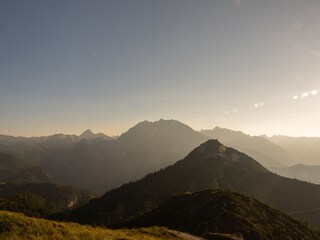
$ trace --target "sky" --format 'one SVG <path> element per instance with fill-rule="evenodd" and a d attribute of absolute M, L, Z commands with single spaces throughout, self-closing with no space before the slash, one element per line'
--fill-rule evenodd
<path fill-rule="evenodd" d="M 278 134 L 297 136 L 320 136 L 320 1 L 315 0 L 113 0 L 1 0 L 0 5 L 0 134 L 19 136 L 38 136 L 56 133 L 73 133 L 78 134 L 87 129 L 112 135 L 120 134 L 142 120 L 175 119 L 185 123 L 197 130 L 213 128 L 217 126 L 239 130 L 254 135 L 265 134 L 269 135 Z"/>

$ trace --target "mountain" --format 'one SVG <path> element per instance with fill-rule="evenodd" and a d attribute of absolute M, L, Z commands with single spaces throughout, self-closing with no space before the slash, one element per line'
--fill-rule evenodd
<path fill-rule="evenodd" d="M 201 130 L 200 133 L 205 135 L 213 139 L 217 139 L 226 145 L 232 147 L 249 155 L 263 165 L 269 169 L 276 167 L 284 167 L 293 165 L 295 162 L 293 161 L 294 157 L 288 152 L 283 148 L 276 144 L 261 136 L 251 136 L 244 133 L 240 131 L 235 131 L 218 127 L 213 128 L 215 129 L 209 130 Z"/>
<path fill-rule="evenodd" d="M 297 178 L 297 179 L 309 182 L 316 184 L 320 184 L 320 166 L 311 166 L 302 164 L 298 164 L 293 166 L 285 168 L 274 168 L 273 171 L 278 174 L 289 178 Z"/>
<path fill-rule="evenodd" d="M 101 194 L 113 188 L 118 187 L 127 182 L 139 179 L 148 173 L 169 165 L 184 157 L 189 152 L 197 146 L 210 138 L 195 131 L 183 123 L 173 120 L 161 120 L 163 119 L 154 122 L 144 121 L 139 123 L 117 138 L 110 138 L 100 134 L 95 134 L 89 129 L 79 136 L 73 135 L 56 134 L 48 137 L 32 138 L 17 138 L 5 136 L 0 137 L 0 150 L 11 154 L 26 162 L 30 159 L 30 165 L 35 166 L 39 166 L 49 173 L 54 181 L 60 184 L 74 185 L 80 188 L 88 189 L 94 193 Z"/>
<path fill-rule="evenodd" d="M 320 165 L 320 138 L 318 137 L 292 137 L 277 135 L 266 139 L 280 146 L 296 158 L 296 162 L 299 163 L 307 165 Z"/>
<path fill-rule="evenodd" d="M 298 221 L 293 219 L 280 211 L 260 202 L 254 198 L 250 198 L 241 194 L 224 190 L 209 190 L 201 192 L 181 194 L 166 201 L 157 208 L 138 217 L 124 224 L 124 226 L 135 227 L 166 226 L 166 227 L 195 234 L 207 238 L 210 234 L 215 232 L 224 233 L 240 233 L 245 239 L 256 240 L 264 240 L 275 239 L 279 240 L 296 239 L 312 240 L 316 239 L 320 239 L 320 236 Z"/>
<path fill-rule="evenodd" d="M 76 239 L 81 239 L 92 240 L 103 239 L 108 240 L 112 239 L 141 240 L 141 239 L 148 240 L 189 240 L 187 239 L 201 240 L 201 239 L 185 234 L 158 227 L 138 229 L 127 229 L 113 230 L 102 228 L 97 228 L 71 223 L 65 223 L 34 218 L 27 217 L 21 214 L 4 211 L 0 211 L 0 239 L 13 239 L 17 240 L 32 239 L 42 240 L 53 239 L 65 240 Z"/>
<path fill-rule="evenodd" d="M 208 139 L 208 138 L 198 133 L 186 125 L 174 120 L 160 120 L 155 122 L 144 121 L 139 123 L 120 136 L 119 138 L 111 140 L 95 140 L 97 141 L 83 140 L 79 141 L 71 150 L 69 160 L 63 165 L 64 175 L 56 178 L 64 178 L 63 182 L 91 190 L 96 193 L 102 193 L 110 189 L 117 187 L 129 181 L 137 180 L 148 173 L 169 165 L 180 159 L 195 147 Z"/>
<path fill-rule="evenodd" d="M 78 207 L 83 205 L 95 196 L 85 190 L 80 190 L 70 186 L 61 186 L 51 183 L 28 183 L 24 184 L 0 184 L 0 209 L 21 212 L 31 216 L 43 217 L 51 214 L 58 213 Z"/>
<path fill-rule="evenodd" d="M 201 133 L 212 138 L 220 140 L 223 143 L 239 150 L 251 156 L 270 170 L 282 176 L 307 181 L 313 183 L 320 184 L 320 143 L 320 138 L 297 137 L 277 136 L 270 137 L 264 136 L 250 136 L 239 131 L 235 131 L 217 127 L 211 130 L 202 130 Z M 312 166 L 314 165 L 319 165 L 319 166 Z"/>
<path fill-rule="evenodd" d="M 96 134 L 92 132 L 93 131 L 89 129 L 85 131 L 79 136 L 81 140 L 82 139 L 98 139 L 96 138 L 105 139 L 110 139 L 108 140 L 112 139 L 112 138 L 102 133 L 98 133 Z"/>
<path fill-rule="evenodd" d="M 0 152 L 0 183 L 14 182 L 18 183 L 29 182 L 41 183 L 39 182 L 52 182 L 52 180 L 44 170 L 39 167 L 29 167 L 25 168 L 19 167 L 19 160 L 9 154 Z"/>
<path fill-rule="evenodd" d="M 172 120 L 164 120 L 162 119 L 155 122 L 144 121 L 131 128 L 119 137 L 116 142 L 117 144 L 116 148 L 118 153 L 122 156 L 124 164 L 130 164 L 127 168 L 127 174 L 131 174 L 132 168 L 134 165 L 138 165 L 136 170 L 137 172 L 135 178 L 141 177 L 150 172 L 158 170 L 161 168 L 169 165 L 184 157 L 189 152 L 201 143 L 205 142 L 208 138 L 198 133 L 188 126 L 178 121 Z"/>
<path fill-rule="evenodd" d="M 224 188 L 239 192 L 258 199 L 282 210 L 288 213 L 292 212 L 309 210 L 320 208 L 320 186 L 279 176 L 269 171 L 252 158 L 232 148 L 226 147 L 216 140 L 209 140 L 195 149 L 184 158 L 173 165 L 151 174 L 138 181 L 129 183 L 118 188 L 105 193 L 102 197 L 91 201 L 87 204 L 71 213 L 70 219 L 81 222 L 88 223 L 94 223 L 108 225 L 121 221 L 129 217 L 135 216 L 140 213 L 154 208 L 173 194 L 187 192 L 185 191 L 195 192 L 212 189 Z"/>

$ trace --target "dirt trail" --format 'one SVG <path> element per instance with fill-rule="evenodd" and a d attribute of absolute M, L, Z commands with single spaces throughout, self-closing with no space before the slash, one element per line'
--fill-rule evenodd
<path fill-rule="evenodd" d="M 320 208 L 316 208 L 312 209 L 302 210 L 291 212 L 288 214 L 292 216 L 294 215 L 301 214 L 301 213 L 314 212 L 320 211 Z"/>
<path fill-rule="evenodd" d="M 203 238 L 199 237 L 186 233 L 173 230 L 169 230 L 168 228 L 168 232 L 172 233 L 179 237 L 180 238 L 182 238 L 184 240 L 206 240 Z"/>

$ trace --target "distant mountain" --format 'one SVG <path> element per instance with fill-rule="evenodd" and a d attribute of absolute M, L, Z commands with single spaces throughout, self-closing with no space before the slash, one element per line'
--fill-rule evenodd
<path fill-rule="evenodd" d="M 154 122 L 144 121 L 131 128 L 115 140 L 82 140 L 75 144 L 70 153 L 69 159 L 59 168 L 63 168 L 64 172 L 57 172 L 65 175 L 56 177 L 56 179 L 64 179 L 63 182 L 91 190 L 96 193 L 102 193 L 108 190 L 119 186 L 129 181 L 137 180 L 148 173 L 169 165 L 182 158 L 195 147 L 209 138 L 198 133 L 186 125 L 174 120 L 161 120 Z"/>
<path fill-rule="evenodd" d="M 202 130 L 199 132 L 213 139 L 217 139 L 226 145 L 237 149 L 249 155 L 259 162 L 264 166 L 270 169 L 274 167 L 283 167 L 292 165 L 296 162 L 293 161 L 294 157 L 288 152 L 284 149 L 276 144 L 261 136 L 251 136 L 244 133 L 240 131 L 235 131 L 218 127 L 213 128 L 215 129 L 209 130 Z"/>
<path fill-rule="evenodd" d="M 0 184 L 0 210 L 7 210 L 21 212 L 31 216 L 44 217 L 53 214 L 69 210 L 83 205 L 94 197 L 89 191 L 84 190 L 80 190 L 70 186 L 61 186 L 50 183 L 28 183 L 26 184 Z"/>
<path fill-rule="evenodd" d="M 173 120 L 161 120 L 154 122 L 144 121 L 139 123 L 117 138 L 110 138 L 102 134 L 94 134 L 89 129 L 79 136 L 58 134 L 49 137 L 33 138 L 26 138 L 0 137 L 0 149 L 17 156 L 27 162 L 29 158 L 34 158 L 38 160 L 30 160 L 34 166 L 39 166 L 44 169 L 52 176 L 53 180 L 61 184 L 69 184 L 92 191 L 99 194 L 113 188 L 118 187 L 126 182 L 136 180 L 149 173 L 171 164 L 182 158 L 195 147 L 209 139 L 209 137 L 202 135 L 186 125 L 180 122 Z"/>
<path fill-rule="evenodd" d="M 92 200 L 87 204 L 71 213 L 70 218 L 79 222 L 109 225 L 137 215 L 142 212 L 155 208 L 162 202 L 167 199 L 173 194 L 187 192 L 185 191 L 195 192 L 210 189 L 224 188 L 239 192 L 256 198 L 271 205 L 281 209 L 287 213 L 315 209 L 320 208 L 320 186 L 307 183 L 278 176 L 270 172 L 252 158 L 232 148 L 226 147 L 216 140 L 209 140 L 192 151 L 187 157 L 171 166 L 149 175 L 138 181 L 124 185 L 117 189 L 112 190 L 106 193 L 100 198 Z"/>
<path fill-rule="evenodd" d="M 99 239 L 104 240 L 114 239 L 139 240 L 143 239 L 148 240 L 201 240 L 201 239 L 176 231 L 171 231 L 168 229 L 158 227 L 138 229 L 128 229 L 112 230 L 104 228 L 98 228 L 71 223 L 65 223 L 35 218 L 27 217 L 21 214 L 4 211 L 0 211 L 0 239 L 12 239 L 19 240 L 32 239 L 43 240 L 54 239 L 65 240 L 76 239 L 95 240 Z M 223 239 L 226 240 L 238 240 L 233 238 Z"/>
<path fill-rule="evenodd" d="M 0 152 L 0 183 L 21 183 L 32 182 L 36 183 L 47 182 L 52 182 L 52 180 L 45 171 L 39 167 L 29 167 L 25 168 L 19 167 L 19 162 L 16 158 L 9 154 Z"/>
<path fill-rule="evenodd" d="M 85 131 L 79 136 L 81 140 L 82 139 L 98 139 L 96 138 L 104 139 L 110 139 L 108 140 L 112 139 L 112 138 L 102 133 L 98 133 L 96 134 L 94 133 L 89 129 Z"/>
<path fill-rule="evenodd" d="M 282 176 L 284 176 L 290 178 L 297 178 L 297 179 L 309 182 L 316 184 L 320 184 L 320 166 L 310 166 L 302 164 L 298 164 L 293 166 L 285 168 L 274 168 L 273 171 L 274 172 Z"/>
<path fill-rule="evenodd" d="M 65 168 L 69 164 L 73 157 L 73 150 L 81 141 L 90 142 L 102 142 L 112 138 L 110 138 L 103 134 L 94 134 L 91 130 L 87 130 L 79 136 L 74 135 L 56 134 L 51 136 L 41 137 L 33 137 L 29 138 L 21 137 L 15 137 L 0 135 L 0 150 L 13 156 L 17 166 L 27 169 L 41 168 L 46 170 L 46 171 L 52 178 L 56 182 L 63 184 L 72 184 L 68 182 L 70 170 Z M 94 156 L 87 159 L 90 163 L 90 159 Z"/>
<path fill-rule="evenodd" d="M 136 227 L 164 226 L 169 228 L 187 232 L 202 236 L 206 239 L 210 238 L 211 233 L 217 232 L 222 233 L 237 233 L 246 239 L 255 240 L 266 240 L 275 239 L 279 240 L 296 239 L 312 240 L 320 238 L 320 236 L 298 221 L 293 219 L 280 211 L 275 209 L 252 198 L 247 197 L 243 195 L 225 190 L 208 190 L 202 192 L 192 193 L 187 193 L 173 197 L 162 204 L 154 210 L 146 213 L 124 224 L 123 226 Z"/>
<path fill-rule="evenodd" d="M 122 160 L 127 166 L 127 174 L 131 174 L 132 168 L 134 165 L 138 165 L 136 170 L 137 172 L 135 178 L 143 176 L 148 173 L 169 165 L 184 157 L 189 152 L 197 146 L 210 138 L 201 135 L 188 126 L 178 121 L 172 120 L 161 120 L 153 122 L 144 121 L 131 128 L 117 139 L 116 144 L 117 142 L 116 150 L 121 156 Z"/>
<path fill-rule="evenodd" d="M 320 138 L 297 137 L 289 137 L 280 135 L 271 137 L 264 136 L 250 136 L 239 131 L 235 131 L 217 127 L 211 130 L 202 130 L 201 133 L 212 138 L 220 140 L 223 143 L 239 150 L 249 155 L 266 167 L 270 170 L 282 176 L 290 178 L 295 178 L 303 181 L 307 181 L 313 183 L 320 184 L 320 143 Z M 312 166 L 314 165 L 319 165 L 319 166 Z"/>
<path fill-rule="evenodd" d="M 278 135 L 266 139 L 280 146 L 288 152 L 295 157 L 297 163 L 299 163 L 307 165 L 320 165 L 320 138 L 318 137 L 292 137 Z"/>

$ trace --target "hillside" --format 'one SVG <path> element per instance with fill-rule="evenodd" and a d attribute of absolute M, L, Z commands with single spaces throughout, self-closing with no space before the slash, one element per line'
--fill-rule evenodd
<path fill-rule="evenodd" d="M 283 167 L 292 165 L 296 162 L 293 161 L 294 157 L 288 152 L 283 148 L 276 144 L 263 137 L 259 136 L 251 136 L 239 131 L 235 131 L 228 129 L 216 127 L 211 130 L 201 130 L 200 133 L 205 135 L 213 139 L 216 139 L 227 146 L 229 146 L 247 154 L 269 169 L 276 167 Z"/>
<path fill-rule="evenodd" d="M 92 200 L 84 206 L 72 212 L 70 219 L 81 222 L 104 224 L 108 225 L 136 215 L 141 212 L 155 208 L 162 202 L 167 199 L 173 194 L 187 192 L 185 191 L 196 192 L 211 189 L 224 188 L 236 191 L 259 199 L 288 213 L 296 211 L 315 209 L 320 207 L 320 186 L 307 183 L 278 176 L 270 172 L 252 158 L 236 150 L 226 147 L 215 140 L 209 140 L 192 151 L 187 157 L 171 166 L 149 175 L 138 181 L 123 185 L 122 187 L 110 191 L 106 193 L 100 198 Z"/>
<path fill-rule="evenodd" d="M 9 154 L 0 152 L 0 183 L 18 183 L 33 182 L 35 183 L 52 182 L 52 180 L 46 172 L 41 168 L 36 166 L 32 167 L 25 167 L 19 166 L 19 160 L 17 159 L 13 156 Z"/>
<path fill-rule="evenodd" d="M 31 183 L 25 184 L 0 184 L 0 210 L 7 210 L 26 213 L 26 215 L 40 217 L 46 217 L 52 214 L 58 213 L 78 207 L 83 205 L 94 197 L 89 191 L 80 190 L 70 186 L 61 186 L 50 183 L 43 183 L 41 184 Z"/>
<path fill-rule="evenodd" d="M 164 228 L 155 227 L 151 228 L 133 229 L 129 230 L 125 229 L 119 230 L 112 230 L 101 228 L 97 228 L 71 223 L 65 223 L 46 220 L 27 217 L 21 214 L 2 211 L 0 211 L 0 239 L 7 240 L 18 240 L 22 239 L 37 240 L 78 240 L 82 239 L 91 240 L 121 240 L 119 239 L 133 240 L 187 240 L 187 238 L 180 237 L 176 234 Z"/>
<path fill-rule="evenodd" d="M 165 226 L 169 228 L 188 232 L 202 236 L 205 238 L 212 232 L 229 233 L 240 233 L 245 239 L 256 240 L 267 240 L 272 239 L 283 240 L 292 239 L 311 240 L 320 239 L 320 236 L 296 220 L 273 208 L 256 200 L 237 193 L 226 190 L 209 190 L 207 191 L 192 193 L 187 193 L 173 197 L 159 206 L 158 208 L 126 223 L 123 225 L 132 227 Z"/>

